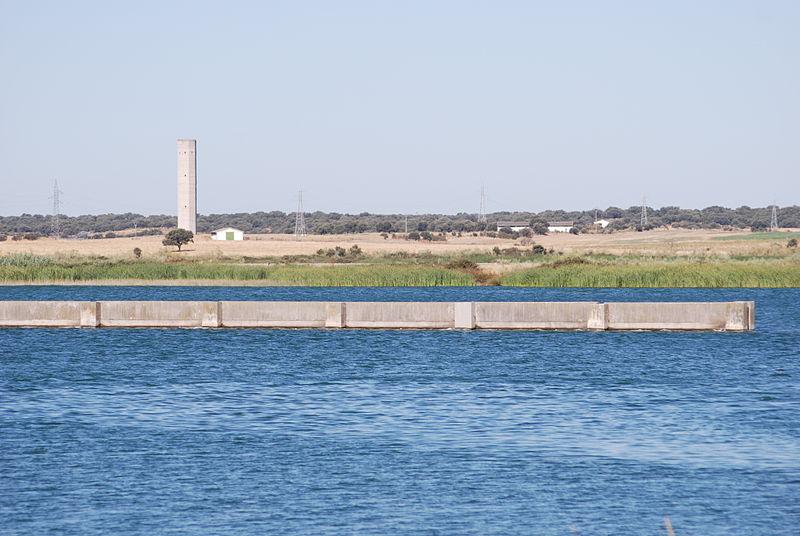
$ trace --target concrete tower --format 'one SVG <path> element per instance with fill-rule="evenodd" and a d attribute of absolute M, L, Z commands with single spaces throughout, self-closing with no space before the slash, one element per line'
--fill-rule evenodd
<path fill-rule="evenodd" d="M 196 200 L 196 140 L 177 140 L 178 158 L 178 196 L 177 227 L 196 233 L 196 219 L 197 215 Z"/>

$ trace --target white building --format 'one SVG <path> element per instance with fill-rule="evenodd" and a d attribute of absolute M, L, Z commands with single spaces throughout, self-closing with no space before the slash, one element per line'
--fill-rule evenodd
<path fill-rule="evenodd" d="M 216 230 L 211 232 L 211 240 L 244 240 L 244 231 L 237 229 L 228 227 Z"/>
<path fill-rule="evenodd" d="M 497 231 L 503 228 L 508 228 L 515 232 L 519 232 L 526 228 L 530 227 L 530 224 L 528 222 L 520 221 L 497 221 Z"/>
<path fill-rule="evenodd" d="M 600 227 L 604 229 L 611 223 L 609 220 L 601 219 L 594 221 L 593 224 Z"/>
<path fill-rule="evenodd" d="M 574 222 L 570 221 L 553 221 L 548 223 L 548 232 L 561 232 L 568 233 L 571 231 Z"/>

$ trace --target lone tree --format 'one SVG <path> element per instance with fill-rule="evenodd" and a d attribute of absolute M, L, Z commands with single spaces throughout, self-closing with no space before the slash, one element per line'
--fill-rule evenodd
<path fill-rule="evenodd" d="M 190 242 L 193 242 L 193 233 L 187 229 L 180 229 L 175 229 L 168 232 L 165 238 L 162 242 L 163 245 L 168 246 L 177 246 L 179 252 L 182 246 Z"/>

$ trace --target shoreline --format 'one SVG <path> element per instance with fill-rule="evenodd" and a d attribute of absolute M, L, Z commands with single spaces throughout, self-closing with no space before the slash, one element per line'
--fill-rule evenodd
<path fill-rule="evenodd" d="M 278 281 L 266 280 L 261 281 L 257 280 L 211 279 L 166 279 L 162 280 L 130 279 L 118 280 L 106 279 L 104 280 L 92 280 L 70 281 L 61 280 L 43 281 L 0 281 L 0 287 L 13 286 L 219 286 L 224 287 L 231 286 L 254 287 L 271 287 L 310 286 L 308 285 L 301 285 Z"/>

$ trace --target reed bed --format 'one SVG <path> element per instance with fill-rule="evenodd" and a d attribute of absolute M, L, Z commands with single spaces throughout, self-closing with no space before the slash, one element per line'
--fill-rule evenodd
<path fill-rule="evenodd" d="M 232 284 L 239 282 L 260 285 L 336 286 L 470 286 L 478 284 L 499 284 L 505 286 L 580 287 L 800 287 L 800 261 L 796 256 L 780 258 L 750 258 L 746 260 L 694 259 L 651 259 L 619 257 L 612 258 L 574 257 L 543 257 L 541 266 L 506 273 L 494 279 L 469 259 L 452 260 L 448 265 L 387 263 L 383 264 L 320 265 L 294 264 L 261 265 L 214 262 L 189 262 L 125 261 L 101 259 L 64 259 L 26 254 L 0 256 L 0 282 L 13 284 L 62 282 L 79 284 L 97 281 L 205 281 Z"/>
<path fill-rule="evenodd" d="M 65 281 L 79 283 L 85 281 L 108 280 L 215 280 L 242 281 L 260 281 L 309 286 L 462 286 L 475 284 L 475 279 L 460 271 L 428 266 L 406 266 L 384 265 L 358 266 L 311 266 L 295 265 L 259 266 L 212 263 L 101 262 L 69 264 L 57 262 L 39 264 L 0 264 L 0 281 L 13 282 Z"/>
<path fill-rule="evenodd" d="M 794 263 L 773 264 L 737 263 L 724 264 L 688 263 L 678 264 L 632 265 L 577 263 L 565 263 L 560 265 L 546 265 L 510 273 L 502 277 L 500 282 L 504 286 L 553 287 L 759 287 L 800 287 L 800 264 Z"/>

